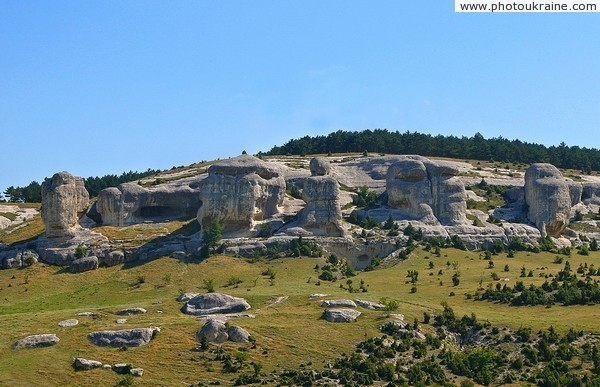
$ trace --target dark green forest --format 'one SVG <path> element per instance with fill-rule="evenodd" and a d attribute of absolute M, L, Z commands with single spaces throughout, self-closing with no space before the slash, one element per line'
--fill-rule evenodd
<path fill-rule="evenodd" d="M 433 135 L 407 131 L 403 133 L 390 131 L 386 129 L 376 129 L 357 132 L 340 130 L 324 136 L 307 136 L 297 139 L 293 139 L 281 146 L 274 146 L 266 155 L 286 155 L 319 154 L 357 152 L 373 152 L 389 154 L 418 154 L 424 156 L 445 157 L 463 159 L 488 160 L 529 164 L 537 162 L 548 162 L 560 168 L 576 169 L 588 174 L 594 171 L 600 170 L 600 150 L 576 146 L 567 146 L 564 142 L 557 146 L 547 146 L 515 140 L 509 140 L 501 137 L 485 139 L 479 132 L 472 137 L 465 137 Z"/>
<path fill-rule="evenodd" d="M 135 172 L 133 171 L 125 172 L 119 175 L 111 174 L 100 177 L 89 177 L 84 179 L 85 186 L 91 197 L 96 197 L 101 190 L 108 187 L 115 187 L 122 183 L 136 180 L 162 172 L 159 170 L 148 169 L 146 172 Z M 33 180 L 30 184 L 24 187 L 19 187 L 9 186 L 3 193 L 6 201 L 15 202 L 37 203 L 41 202 L 41 184 Z"/>

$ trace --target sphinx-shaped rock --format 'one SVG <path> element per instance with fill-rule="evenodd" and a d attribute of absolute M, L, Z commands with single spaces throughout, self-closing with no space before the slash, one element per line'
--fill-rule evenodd
<path fill-rule="evenodd" d="M 337 180 L 331 176 L 326 175 L 330 172 L 329 162 L 323 158 L 313 158 L 310 162 L 311 176 L 304 179 L 302 195 L 302 199 L 307 203 L 304 209 L 302 209 L 298 215 L 298 221 L 289 227 L 301 227 L 314 235 L 335 236 L 341 236 L 345 233 L 342 224 L 342 215 L 339 197 L 340 192 Z"/>
<path fill-rule="evenodd" d="M 199 196 L 202 204 L 198 211 L 197 218 L 203 229 L 216 220 L 221 221 L 224 235 L 248 235 L 254 228 L 257 223 L 277 216 L 280 212 L 279 208 L 283 203 L 285 191 L 285 181 L 280 170 L 257 158 L 250 155 L 241 155 L 241 156 L 214 164 L 208 168 L 208 177 L 199 183 Z"/>
<path fill-rule="evenodd" d="M 94 219 L 105 225 L 125 226 L 148 221 L 163 221 L 194 217 L 200 206 L 200 201 L 197 190 L 192 188 L 187 184 L 163 184 L 158 186 L 146 188 L 134 182 L 121 184 L 117 187 L 106 188 L 99 193 L 95 208 L 100 219 Z"/>
<path fill-rule="evenodd" d="M 457 176 L 459 172 L 453 165 L 439 161 L 434 161 L 418 156 L 410 156 L 396 162 L 389 167 L 387 172 L 386 185 L 389 206 L 400 210 L 407 218 L 420 220 L 426 223 L 433 223 L 437 221 L 445 225 L 458 225 L 466 222 L 466 194 L 464 186 Z"/>
<path fill-rule="evenodd" d="M 566 228 L 569 222 L 570 211 L 572 200 L 569 185 L 561 173 L 555 166 L 545 163 L 538 163 L 530 165 L 525 174 L 525 201 L 527 205 L 527 218 L 534 223 L 543 236 L 549 235 L 557 238 Z"/>
<path fill-rule="evenodd" d="M 81 228 L 78 223 L 79 218 L 85 213 L 89 203 L 89 195 L 86 189 L 82 178 L 73 176 L 67 172 L 61 172 L 53 175 L 51 179 L 46 179 L 42 184 L 41 188 L 42 194 L 42 202 L 41 215 L 44 222 L 46 234 L 47 238 L 68 239 L 74 236 Z"/>

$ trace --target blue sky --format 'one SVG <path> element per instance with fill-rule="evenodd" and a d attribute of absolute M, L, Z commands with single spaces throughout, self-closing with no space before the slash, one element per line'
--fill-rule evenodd
<path fill-rule="evenodd" d="M 334 130 L 385 129 L 460 136 L 481 133 L 487 138 L 500 136 L 549 145 L 566 144 L 600 148 L 600 22 L 598 14 L 455 14 L 451 0 L 387 1 L 162 1 L 45 1 L 0 1 L 0 191 L 11 185 L 25 185 L 64 170 L 83 177 L 134 170 L 160 169 L 239 154 L 243 150 L 254 153 L 305 135 L 326 134 Z"/>

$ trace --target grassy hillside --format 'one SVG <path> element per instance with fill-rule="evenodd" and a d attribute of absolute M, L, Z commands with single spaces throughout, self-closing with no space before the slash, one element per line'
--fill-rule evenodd
<path fill-rule="evenodd" d="M 355 323 L 334 324 L 321 320 L 322 309 L 319 301 L 309 300 L 308 295 L 315 293 L 329 294 L 329 298 L 360 298 L 373 301 L 386 297 L 398 300 L 400 305 L 396 313 L 404 314 L 407 322 L 422 318 L 424 311 L 437 315 L 442 309 L 440 302 L 447 301 L 459 315 L 475 313 L 480 320 L 516 329 L 522 326 L 531 327 L 535 331 L 553 326 L 564 334 L 570 327 L 599 334 L 600 306 L 514 307 L 467 299 L 465 295 L 494 282 L 490 275 L 494 271 L 504 278 L 538 284 L 545 280 L 539 275 L 556 274 L 563 266 L 553 263 L 554 254 L 517 253 L 513 259 L 505 254 L 494 256 L 494 270 L 478 253 L 444 248 L 439 257 L 418 248 L 408 259 L 390 267 L 360 273 L 350 279 L 355 289 L 362 279 L 367 293 L 348 293 L 347 278 L 335 282 L 319 281 L 315 265 L 326 265 L 325 258 L 293 258 L 254 262 L 227 256 L 216 256 L 200 262 L 163 258 L 128 268 L 118 266 L 74 275 L 55 267 L 40 264 L 21 270 L 0 270 L 0 326 L 5 327 L 0 333 L 0 385 L 18 385 L 26 381 L 32 385 L 113 385 L 124 378 L 109 370 L 73 371 L 71 364 L 73 356 L 98 360 L 104 363 L 129 362 L 145 370 L 144 376 L 134 381 L 136 385 L 187 385 L 191 383 L 219 381 L 229 384 L 238 374 L 252 372 L 251 362 L 260 363 L 263 375 L 281 368 L 299 368 L 307 364 L 314 368 L 320 368 L 343 352 L 351 352 L 358 341 L 379 335 L 378 327 L 388 319 L 385 312 L 360 309 L 363 313 Z M 256 345 L 227 344 L 223 346 L 226 353 L 240 359 L 245 366 L 236 373 L 222 373 L 222 364 L 209 353 L 196 351 L 199 343 L 194 336 L 203 323 L 180 312 L 181 305 L 175 298 L 182 292 L 204 292 L 205 280 L 212 280 L 217 291 L 246 298 L 252 306 L 251 311 L 257 318 L 239 318 L 231 322 L 248 330 L 256 340 Z M 87 333 L 96 330 L 152 326 L 161 326 L 161 333 L 147 346 L 125 350 L 93 346 L 87 339 Z M 12 350 L 12 344 L 25 335 L 55 332 L 62 340 L 52 348 Z M 146 307 L 148 314 L 128 317 L 127 324 L 118 325 L 116 312 L 123 307 Z M 568 258 L 573 268 L 584 262 L 599 264 L 600 253 L 584 257 L 576 254 Z M 71 328 L 60 328 L 56 323 L 68 318 L 79 318 L 80 324 Z M 417 270 L 419 275 L 414 294 L 406 276 L 409 270 Z M 534 273 L 534 277 L 518 278 L 523 266 Z M 451 278 L 456 270 L 460 271 L 460 284 L 454 287 Z M 99 312 L 96 318 L 75 315 L 84 311 Z M 274 279 L 262 274 L 270 268 Z M 243 281 L 236 286 L 225 286 L 238 280 Z M 273 305 L 280 297 L 289 297 Z"/>

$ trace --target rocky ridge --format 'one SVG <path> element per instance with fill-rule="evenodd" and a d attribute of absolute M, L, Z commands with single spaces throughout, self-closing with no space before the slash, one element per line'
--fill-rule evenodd
<path fill-rule="evenodd" d="M 283 248 L 300 235 L 313 240 L 327 251 L 343 256 L 357 269 L 367 267 L 373 258 L 385 258 L 401 250 L 406 240 L 402 235 L 391 237 L 377 229 L 366 232 L 361 226 L 347 222 L 351 212 L 381 224 L 390 217 L 400 231 L 410 226 L 422 230 L 424 236 L 447 238 L 458 236 L 470 248 L 480 248 L 500 241 L 505 244 L 517 238 L 524 243 L 537 244 L 540 237 L 549 236 L 559 246 L 580 244 L 579 234 L 600 239 L 600 227 L 595 220 L 585 220 L 587 227 L 574 230 L 570 227 L 576 216 L 595 214 L 600 208 L 600 181 L 584 176 L 574 181 L 549 164 L 532 164 L 526 172 L 474 167 L 464 162 L 430 159 L 417 155 L 372 157 L 364 156 L 301 158 L 272 158 L 267 161 L 245 154 L 235 158 L 218 161 L 195 175 L 187 171 L 180 179 L 175 171 L 168 175 L 172 180 L 157 178 L 151 182 L 128 183 L 102 191 L 96 202 L 91 204 L 82 179 L 60 171 L 42 185 L 42 216 L 46 229 L 46 235 L 26 245 L 0 246 L 0 266 L 5 268 L 26 266 L 40 260 L 52 264 L 70 266 L 74 272 L 93 270 L 99 265 L 110 265 L 168 255 L 181 258 L 198 253 L 202 243 L 202 232 L 185 236 L 167 235 L 156 244 L 127 247 L 94 231 L 94 223 L 115 226 L 160 224 L 175 219 L 191 219 L 195 213 L 201 231 L 217 220 L 222 225 L 228 253 L 247 255 L 276 246 Z M 505 187 L 505 205 L 485 211 L 472 208 L 467 204 L 488 200 L 469 188 L 485 180 L 486 184 Z M 356 189 L 364 185 L 379 195 L 376 204 L 363 209 L 357 208 L 352 202 Z M 291 196 L 290 187 L 296 187 L 302 199 Z M 85 254 L 76 251 L 81 245 Z"/>

